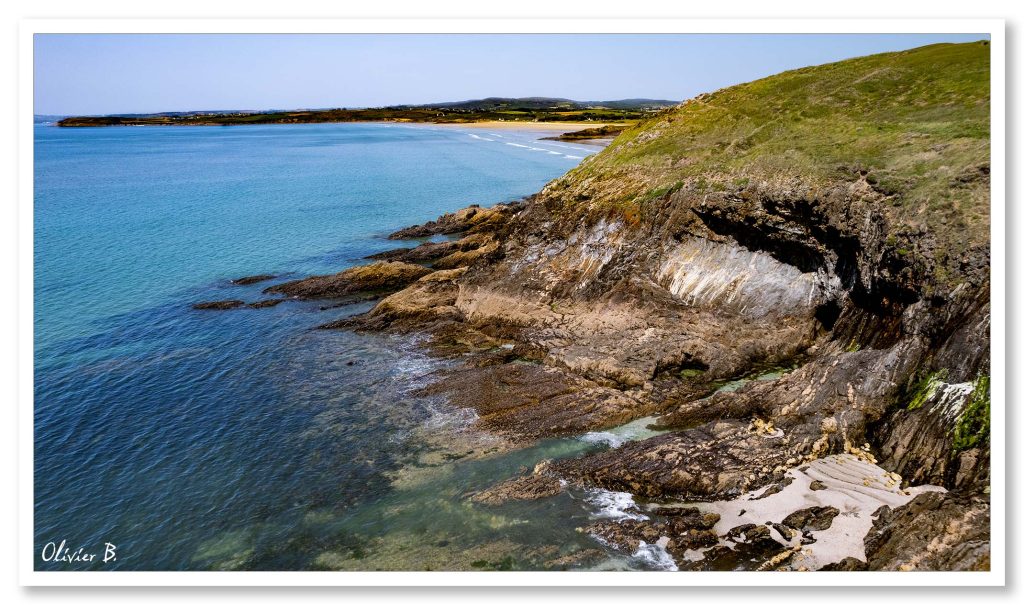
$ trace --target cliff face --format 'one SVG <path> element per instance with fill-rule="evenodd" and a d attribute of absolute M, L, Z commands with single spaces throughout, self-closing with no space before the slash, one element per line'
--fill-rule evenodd
<path fill-rule="evenodd" d="M 522 440 L 599 429 L 655 413 L 667 433 L 595 455 L 554 463 L 544 471 L 572 481 L 657 498 L 724 502 L 767 486 L 786 485 L 791 471 L 836 454 L 851 455 L 895 473 L 894 490 L 927 483 L 947 488 L 885 511 L 868 537 L 867 565 L 877 568 L 983 569 L 988 563 L 989 188 L 988 45 L 977 43 L 928 47 L 799 70 L 699 97 L 626 131 L 608 148 L 488 227 L 489 247 L 464 268 L 433 273 L 383 301 L 371 313 L 343 325 L 365 329 L 426 330 L 437 352 L 464 355 L 468 368 L 430 387 L 478 410 L 482 427 Z M 908 543 L 902 530 L 934 532 L 934 541 Z M 928 509 L 927 523 L 905 511 L 904 506 Z"/>

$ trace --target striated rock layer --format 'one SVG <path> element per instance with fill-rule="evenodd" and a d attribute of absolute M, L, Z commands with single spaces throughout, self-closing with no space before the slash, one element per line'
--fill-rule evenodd
<path fill-rule="evenodd" d="M 481 427 L 520 441 L 599 430 L 656 413 L 667 433 L 604 452 L 555 463 L 546 471 L 573 483 L 668 500 L 727 502 L 792 479 L 793 470 L 840 453 L 876 463 L 895 477 L 894 491 L 927 484 L 942 488 L 910 500 L 902 495 L 856 512 L 867 541 L 848 558 L 795 557 L 793 540 L 761 528 L 715 527 L 720 536 L 739 536 L 709 560 L 728 561 L 742 542 L 747 563 L 779 569 L 784 558 L 837 569 L 982 569 L 988 564 L 989 305 L 988 45 L 981 43 L 927 47 L 801 70 L 704 95 L 625 131 L 609 148 L 549 185 L 521 208 L 469 209 L 393 236 L 417 236 L 477 229 L 483 240 L 412 253 L 432 258 L 487 248 L 472 258 L 421 277 L 365 315 L 327 325 L 354 329 L 428 332 L 435 352 L 466 359 L 466 370 L 447 373 L 428 389 L 478 412 Z M 533 481 L 507 487 L 531 488 L 531 495 L 555 492 L 554 483 Z M 680 544 L 712 542 L 702 533 L 672 543 L 680 562 Z M 676 523 L 678 531 L 711 532 L 708 526 Z M 870 532 L 863 521 L 885 503 Z M 747 380 L 775 368 L 785 368 L 770 379 Z M 639 524 L 627 542 L 654 531 Z M 804 495 L 825 488 L 807 480 Z"/>

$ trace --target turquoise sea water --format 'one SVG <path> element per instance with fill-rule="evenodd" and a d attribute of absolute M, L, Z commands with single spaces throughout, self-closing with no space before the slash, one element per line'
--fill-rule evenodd
<path fill-rule="evenodd" d="M 443 454 L 441 443 L 471 420 L 466 411 L 410 395 L 444 363 L 422 355 L 408 338 L 312 330 L 321 323 L 369 309 L 368 305 L 322 310 L 321 303 L 286 302 L 274 308 L 208 312 L 191 310 L 194 301 L 233 298 L 257 300 L 265 284 L 235 287 L 228 280 L 256 273 L 277 273 L 283 279 L 344 269 L 372 253 L 395 247 L 386 233 L 474 203 L 488 205 L 529 195 L 597 149 L 583 145 L 538 141 L 539 132 L 374 124 L 63 129 L 37 124 L 35 132 L 35 525 L 36 569 L 220 569 L 531 568 L 541 556 L 603 546 L 574 530 L 596 515 L 617 514 L 622 503 L 603 493 L 567 493 L 546 501 L 492 508 L 471 504 L 464 496 L 546 459 L 605 446 L 599 438 L 547 441 L 527 450 L 485 457 Z M 48 542 L 99 554 L 93 562 L 43 561 Z M 628 556 L 612 565 L 645 568 L 656 563 Z M 107 542 L 116 545 L 117 560 L 100 562 Z"/>

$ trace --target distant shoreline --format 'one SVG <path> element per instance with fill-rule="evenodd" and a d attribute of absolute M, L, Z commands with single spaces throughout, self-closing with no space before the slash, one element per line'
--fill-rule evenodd
<path fill-rule="evenodd" d="M 601 135 L 589 136 L 588 132 L 596 132 L 603 128 L 612 127 L 627 128 L 636 122 L 550 121 L 518 121 L 484 120 L 469 122 L 437 122 L 382 120 L 361 120 L 359 121 L 313 122 L 267 122 L 244 124 L 224 124 L 167 122 L 148 124 L 118 123 L 65 126 L 71 128 L 144 127 L 202 127 L 225 126 L 262 125 L 268 126 L 310 124 L 369 124 L 469 128 L 496 130 L 538 131 L 560 135 L 572 134 L 583 135 L 564 139 L 555 136 L 543 138 L 555 140 L 564 140 L 588 145 L 607 146 L 615 136 Z M 63 127 L 59 122 L 49 122 L 48 126 Z"/>
<path fill-rule="evenodd" d="M 439 122 L 423 120 L 391 119 L 366 119 L 307 121 L 262 121 L 240 122 L 188 121 L 149 121 L 115 118 L 82 118 L 74 117 L 51 122 L 41 123 L 64 128 L 119 127 L 209 126 L 289 125 L 302 124 L 387 124 L 504 129 L 528 129 L 557 131 L 558 130 L 587 129 L 618 126 L 625 127 L 630 126 L 638 120 L 581 121 L 568 121 L 504 120 L 487 119 L 468 121 L 443 121 Z"/>
<path fill-rule="evenodd" d="M 104 115 L 100 116 L 70 116 L 56 122 L 59 127 L 201 125 L 233 125 L 289 123 L 391 122 L 467 125 L 482 123 L 491 125 L 508 123 L 541 124 L 583 124 L 589 126 L 615 124 L 631 124 L 657 114 L 676 102 L 644 99 L 581 103 L 567 99 L 545 98 L 493 98 L 441 104 L 434 106 L 402 106 L 356 109 L 277 110 L 256 112 L 240 111 Z"/>

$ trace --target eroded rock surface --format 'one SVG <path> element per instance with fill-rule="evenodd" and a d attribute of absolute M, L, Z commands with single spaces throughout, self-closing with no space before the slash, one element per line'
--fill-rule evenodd
<path fill-rule="evenodd" d="M 819 165 L 824 149 L 848 144 L 827 130 L 812 141 L 795 135 L 785 146 L 805 162 L 779 164 L 773 138 L 805 126 L 803 119 L 764 131 L 765 123 L 753 123 L 747 136 L 715 129 L 751 119 L 745 111 L 700 122 L 707 112 L 726 111 L 712 96 L 749 108 L 751 88 L 737 87 L 698 98 L 622 134 L 610 147 L 519 206 L 466 209 L 391 235 L 397 238 L 466 232 L 470 237 L 388 256 L 433 263 L 438 273 L 418 275 L 368 313 L 327 324 L 339 328 L 426 333 L 433 353 L 463 360 L 461 368 L 444 372 L 424 392 L 477 411 L 477 426 L 520 442 L 605 428 L 654 414 L 668 433 L 551 465 L 549 471 L 575 485 L 617 490 L 655 499 L 713 503 L 729 527 L 715 527 L 716 538 L 732 537 L 696 555 L 683 548 L 683 529 L 663 520 L 595 524 L 593 531 L 610 542 L 667 549 L 683 568 L 719 568 L 798 569 L 921 566 L 982 567 L 984 507 L 974 499 L 988 483 L 989 270 L 987 144 L 964 136 L 902 156 L 937 130 L 926 128 L 881 141 L 869 164 L 854 158 Z M 922 542 L 945 554 L 900 560 L 886 548 L 907 539 L 887 529 L 914 525 Z M 961 75 L 987 70 L 982 47 L 938 50 L 963 63 Z M 774 91 L 806 100 L 816 89 L 800 80 Z M 876 118 L 858 112 L 890 98 L 842 110 L 874 131 Z M 868 549 L 862 543 L 876 509 L 888 505 Z M 912 521 L 908 501 L 923 489 L 950 491 L 917 496 L 923 520 Z M 889 110 L 919 111 L 934 100 L 922 98 Z M 848 67 L 867 80 L 879 74 L 853 61 Z M 835 545 L 835 533 L 855 529 L 856 539 Z M 979 121 L 987 115 L 967 103 L 961 108 Z M 910 68 L 889 74 L 917 83 Z M 923 109 L 913 118 L 925 124 L 933 117 Z M 933 169 L 925 179 L 912 166 Z M 777 100 L 769 94 L 754 106 Z"/>
<path fill-rule="evenodd" d="M 434 221 L 430 221 L 424 224 L 404 228 L 389 235 L 389 239 L 409 239 L 466 232 L 483 232 L 495 229 L 505 222 L 508 216 L 516 212 L 520 209 L 520 204 L 499 204 L 489 208 L 483 208 L 476 204 L 452 213 L 444 214 Z"/>
<path fill-rule="evenodd" d="M 353 267 L 332 275 L 315 276 L 283 283 L 266 288 L 263 292 L 282 294 L 293 297 L 306 299 L 325 298 L 337 298 L 365 292 L 382 292 L 398 290 L 431 272 L 428 268 L 418 265 L 400 262 L 378 262 L 369 265 Z"/>
<path fill-rule="evenodd" d="M 984 495 L 947 494 L 930 492 L 918 496 L 906 505 L 894 508 L 886 507 L 880 510 L 872 528 L 865 541 L 868 563 L 867 568 L 871 570 L 902 571 L 989 570 L 991 563 L 990 540 L 990 503 Z"/>
<path fill-rule="evenodd" d="M 247 276 L 231 280 L 231 283 L 235 285 L 249 285 L 269 280 L 274 278 L 277 276 L 270 274 L 259 274 L 255 275 Z"/>
<path fill-rule="evenodd" d="M 193 309 L 202 310 L 226 310 L 241 307 L 245 305 L 244 301 L 233 299 L 232 300 L 210 301 L 195 303 L 192 306 Z"/>

